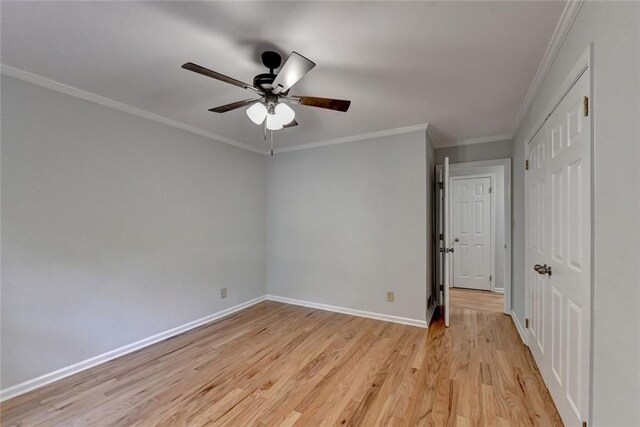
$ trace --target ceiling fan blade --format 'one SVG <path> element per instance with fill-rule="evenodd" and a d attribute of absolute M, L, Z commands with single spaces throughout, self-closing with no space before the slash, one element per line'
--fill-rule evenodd
<path fill-rule="evenodd" d="M 303 56 L 296 52 L 292 52 L 276 77 L 272 84 L 274 93 L 276 94 L 286 92 L 311 70 L 315 67 L 316 64 Z"/>
<path fill-rule="evenodd" d="M 198 65 L 191 62 L 189 62 L 182 65 L 184 69 L 198 73 L 205 76 L 213 78 L 217 80 L 225 82 L 241 88 L 250 90 L 260 94 L 260 92 L 258 89 L 248 84 L 238 80 L 219 73 Z"/>
<path fill-rule="evenodd" d="M 283 125 L 283 128 L 289 128 L 294 127 L 299 125 L 299 124 L 294 118 L 291 122 L 285 125 Z"/>
<path fill-rule="evenodd" d="M 256 98 L 258 99 L 249 99 L 228 104 L 213 108 L 209 109 L 208 111 L 219 113 L 223 113 L 226 112 L 249 105 L 259 100 L 261 98 Z"/>
<path fill-rule="evenodd" d="M 336 99 L 315 97 L 301 96 L 295 96 L 290 98 L 303 105 L 345 112 L 350 108 L 351 101 L 347 100 L 342 100 Z"/>

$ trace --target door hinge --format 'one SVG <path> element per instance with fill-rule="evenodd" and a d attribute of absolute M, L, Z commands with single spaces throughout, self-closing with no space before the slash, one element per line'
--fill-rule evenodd
<path fill-rule="evenodd" d="M 525 170 L 529 170 L 529 160 L 525 160 Z"/>
<path fill-rule="evenodd" d="M 527 317 L 525 320 L 525 328 L 528 329 L 529 327 L 529 320 Z"/>
<path fill-rule="evenodd" d="M 490 283 L 492 280 L 492 275 L 490 275 Z"/>
<path fill-rule="evenodd" d="M 492 192 L 492 188 L 490 185 L 489 190 L 489 194 L 493 193 Z"/>
<path fill-rule="evenodd" d="M 584 96 L 583 99 L 583 109 L 584 117 L 590 116 L 589 115 L 589 98 L 586 96 Z"/>
<path fill-rule="evenodd" d="M 444 240 L 444 235 L 443 234 L 439 234 L 439 240 L 442 240 L 440 241 Z"/>
<path fill-rule="evenodd" d="M 444 187 L 444 182 L 438 182 L 438 189 L 443 189 Z"/>

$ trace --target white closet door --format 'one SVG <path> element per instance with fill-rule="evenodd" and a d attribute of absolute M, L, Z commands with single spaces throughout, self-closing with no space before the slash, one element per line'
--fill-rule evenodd
<path fill-rule="evenodd" d="M 526 280 L 528 281 L 529 299 L 529 346 L 543 377 L 546 378 L 548 325 L 547 320 L 548 275 L 540 275 L 534 267 L 544 265 L 545 260 L 549 258 L 548 249 L 548 238 L 546 228 L 549 222 L 548 207 L 548 168 L 547 155 L 548 145 L 547 137 L 548 133 L 545 125 L 530 143 L 528 158 L 529 170 L 526 176 L 526 195 L 528 199 L 526 208 L 527 228 Z"/>
<path fill-rule="evenodd" d="M 588 406 L 590 306 L 591 191 L 590 180 L 590 117 L 585 115 L 583 100 L 589 93 L 589 75 L 585 72 L 563 100 L 549 120 L 549 144 L 550 199 L 549 212 L 551 217 L 549 225 L 550 255 L 547 262 L 551 266 L 552 274 L 549 278 L 549 309 L 548 318 L 550 333 L 550 377 L 547 384 L 562 417 L 566 425 L 580 425 L 587 417 Z"/>
<path fill-rule="evenodd" d="M 484 290 L 490 290 L 491 260 L 491 229 L 490 188 L 491 180 L 488 176 L 479 178 L 453 179 L 451 199 L 452 207 L 452 233 L 454 241 L 453 266 L 454 264 L 453 286 L 457 287 Z"/>
<path fill-rule="evenodd" d="M 588 417 L 590 348 L 591 264 L 591 175 L 590 117 L 584 106 L 584 97 L 589 95 L 589 73 L 584 73 L 554 111 L 536 137 L 529 145 L 528 159 L 530 167 L 526 180 L 528 225 L 527 236 L 527 275 L 530 294 L 530 348 L 565 425 L 580 426 Z M 536 264 L 548 267 L 534 270 Z"/>

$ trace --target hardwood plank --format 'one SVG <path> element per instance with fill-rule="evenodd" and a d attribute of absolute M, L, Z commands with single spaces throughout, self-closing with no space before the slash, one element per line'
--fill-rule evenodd
<path fill-rule="evenodd" d="M 453 291 L 459 306 L 452 307 L 450 328 L 445 328 L 441 319 L 436 319 L 428 330 L 268 301 L 0 404 L 2 426 L 23 425 L 175 425 L 179 426 L 222 425 L 264 426 L 341 425 L 563 425 L 528 350 L 521 342 L 510 317 L 501 313 L 501 301 L 478 301 L 477 291 Z"/>

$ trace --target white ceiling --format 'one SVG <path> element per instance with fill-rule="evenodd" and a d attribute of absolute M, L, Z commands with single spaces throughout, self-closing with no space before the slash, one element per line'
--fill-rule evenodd
<path fill-rule="evenodd" d="M 428 123 L 433 137 L 440 146 L 509 133 L 563 10 L 566 2 L 264 2 L 1 2 L 1 63 L 80 89 L 261 149 L 265 147 L 261 127 L 252 124 L 241 109 L 220 115 L 208 112 L 208 108 L 251 97 L 252 93 L 179 68 L 188 60 L 247 82 L 265 70 L 258 59 L 261 51 L 272 47 L 286 54 L 294 49 L 319 64 L 290 92 L 294 94 L 351 99 L 353 104 L 347 114 L 295 105 L 299 127 L 276 132 L 276 144 L 284 147 Z"/>

